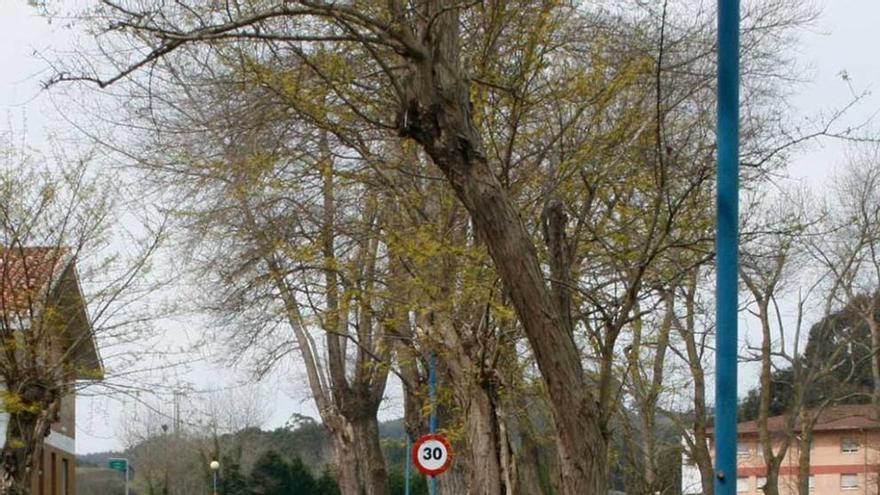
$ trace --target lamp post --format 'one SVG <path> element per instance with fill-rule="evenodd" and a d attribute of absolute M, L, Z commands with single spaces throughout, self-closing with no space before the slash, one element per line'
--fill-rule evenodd
<path fill-rule="evenodd" d="M 218 495 L 217 484 L 218 486 L 218 471 L 220 467 L 220 463 L 216 460 L 212 460 L 209 465 L 213 475 L 213 495 Z"/>

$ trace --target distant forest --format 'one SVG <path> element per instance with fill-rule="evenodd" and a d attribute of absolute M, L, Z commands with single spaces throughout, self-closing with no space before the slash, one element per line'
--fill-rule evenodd
<path fill-rule="evenodd" d="M 333 456 L 331 440 L 324 427 L 310 418 L 297 416 L 285 426 L 268 431 L 250 427 L 235 434 L 220 435 L 216 438 L 205 438 L 182 433 L 176 435 L 171 432 L 149 438 L 124 451 L 102 452 L 77 456 L 77 492 L 95 495 L 115 495 L 123 492 L 123 475 L 106 467 L 110 458 L 128 458 L 131 463 L 130 495 L 180 495 L 205 492 L 212 485 L 212 474 L 208 466 L 212 459 L 219 458 L 222 463 L 218 478 L 218 492 L 223 495 L 339 495 L 339 489 L 331 469 Z M 383 449 L 390 474 L 391 494 L 404 494 L 404 466 L 406 450 L 402 419 L 379 423 Z M 425 478 L 414 470 L 412 476 L 411 493 L 415 495 L 428 494 Z"/>

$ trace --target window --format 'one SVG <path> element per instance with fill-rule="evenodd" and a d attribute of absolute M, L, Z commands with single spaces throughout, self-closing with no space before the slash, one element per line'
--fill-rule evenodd
<path fill-rule="evenodd" d="M 736 493 L 750 492 L 749 478 L 747 477 L 737 477 L 736 488 Z"/>
<path fill-rule="evenodd" d="M 62 458 L 61 465 L 61 488 L 60 495 L 69 495 L 68 481 L 69 469 L 69 464 L 67 459 Z"/>
<path fill-rule="evenodd" d="M 746 457 L 746 458 L 751 456 L 750 447 L 747 442 L 737 442 L 737 457 Z"/>
<path fill-rule="evenodd" d="M 840 488 L 844 490 L 853 490 L 857 489 L 859 485 L 858 480 L 858 474 L 841 474 L 840 483 Z"/>
<path fill-rule="evenodd" d="M 766 477 L 760 476 L 757 479 L 756 485 L 756 489 L 761 489 L 765 486 L 767 481 Z"/>
<path fill-rule="evenodd" d="M 810 490 L 816 489 L 815 488 L 815 477 L 814 475 L 810 475 L 808 479 L 808 486 Z"/>
<path fill-rule="evenodd" d="M 52 452 L 50 456 L 51 473 L 50 476 L 51 483 L 50 484 L 50 491 L 53 495 L 57 493 L 58 482 L 57 481 L 57 460 L 56 453 Z"/>
<path fill-rule="evenodd" d="M 841 452 L 847 454 L 857 453 L 859 450 L 859 441 L 854 438 L 843 438 L 841 441 Z"/>

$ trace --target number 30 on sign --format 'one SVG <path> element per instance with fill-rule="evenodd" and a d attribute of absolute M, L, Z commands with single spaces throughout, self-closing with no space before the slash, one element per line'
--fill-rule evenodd
<path fill-rule="evenodd" d="M 450 443 L 444 436 L 437 434 L 429 434 L 420 437 L 413 447 L 412 454 L 413 461 L 418 470 L 424 474 L 430 476 L 436 476 L 446 471 L 452 463 L 452 451 Z"/>

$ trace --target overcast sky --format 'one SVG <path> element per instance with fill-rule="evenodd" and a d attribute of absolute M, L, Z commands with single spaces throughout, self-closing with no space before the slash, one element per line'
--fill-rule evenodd
<path fill-rule="evenodd" d="M 797 47 L 800 63 L 808 67 L 807 73 L 812 79 L 793 100 L 799 117 L 807 117 L 845 104 L 851 96 L 840 75 L 845 72 L 856 90 L 868 90 L 880 86 L 880 65 L 877 54 L 880 43 L 880 3 L 876 0 L 829 0 L 824 2 L 822 16 L 811 31 L 803 33 L 801 45 Z M 59 116 L 50 96 L 41 91 L 40 84 L 50 72 L 46 63 L 35 54 L 63 50 L 75 36 L 60 20 L 50 25 L 22 0 L 0 0 L 0 106 L 4 118 L 0 120 L 0 130 L 13 130 L 33 146 L 40 147 L 48 133 L 68 132 Z M 94 398 L 78 399 L 77 452 L 84 453 L 120 448 L 121 405 L 113 400 Z M 271 415 L 266 427 L 282 425 L 292 412 L 315 416 L 314 406 L 307 399 L 305 387 L 290 383 L 301 381 L 301 375 L 295 371 L 285 370 L 271 379 L 267 387 L 272 402 Z M 799 153 L 792 162 L 789 173 L 818 187 L 843 160 L 844 144 L 828 140 L 811 146 Z M 242 379 L 240 375 L 204 363 L 191 374 L 203 386 Z M 880 108 L 880 98 L 871 95 L 851 117 L 848 124 L 856 124 Z M 399 414 L 400 406 L 398 399 L 390 401 L 382 414 L 387 417 Z M 740 390 L 745 390 L 744 379 L 742 374 Z M 198 328 L 188 328 L 192 332 L 198 332 Z"/>

